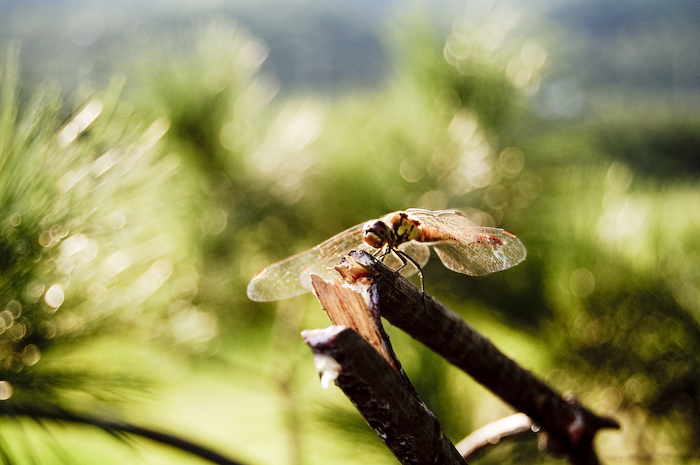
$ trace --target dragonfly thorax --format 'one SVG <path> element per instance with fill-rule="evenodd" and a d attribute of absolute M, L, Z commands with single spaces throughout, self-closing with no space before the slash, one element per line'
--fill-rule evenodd
<path fill-rule="evenodd" d="M 419 222 L 409 219 L 405 213 L 403 212 L 391 215 L 386 221 L 380 220 L 374 220 L 366 223 L 363 228 L 363 238 L 366 243 L 371 246 L 378 249 L 387 246 L 392 249 L 405 242 L 420 238 Z"/>

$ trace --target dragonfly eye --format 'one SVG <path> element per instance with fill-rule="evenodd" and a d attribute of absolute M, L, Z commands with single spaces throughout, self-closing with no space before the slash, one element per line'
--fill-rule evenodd
<path fill-rule="evenodd" d="M 391 239 L 391 232 L 388 226 L 383 221 L 372 221 L 365 224 L 363 228 L 363 240 L 369 245 L 375 248 L 380 248 Z"/>

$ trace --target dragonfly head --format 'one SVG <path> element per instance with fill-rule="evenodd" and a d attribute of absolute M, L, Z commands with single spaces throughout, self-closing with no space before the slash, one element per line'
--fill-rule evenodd
<path fill-rule="evenodd" d="M 391 229 L 381 220 L 373 220 L 365 224 L 363 228 L 363 238 L 366 243 L 371 246 L 378 249 L 383 247 L 385 243 L 392 241 L 393 237 Z"/>

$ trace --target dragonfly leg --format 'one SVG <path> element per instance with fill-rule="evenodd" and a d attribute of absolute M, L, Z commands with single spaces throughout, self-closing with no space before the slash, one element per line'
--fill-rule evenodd
<path fill-rule="evenodd" d="M 383 262 L 387 255 L 391 253 L 393 249 L 385 246 L 377 250 L 373 255 L 376 258 Z M 405 265 L 406 261 L 402 259 L 405 267 Z"/>
<path fill-rule="evenodd" d="M 392 249 L 392 252 L 401 260 L 402 264 L 402 265 L 394 271 L 399 272 L 402 270 L 402 269 L 406 267 L 407 263 L 407 259 L 414 263 L 412 259 L 402 252 L 397 249 Z"/>
<path fill-rule="evenodd" d="M 407 254 L 397 249 L 391 249 L 394 253 L 402 262 L 402 266 L 395 271 L 400 272 L 406 265 L 409 260 L 416 268 L 420 279 L 421 288 L 421 292 L 423 297 L 423 301 L 425 302 L 424 277 L 421 266 L 413 259 Z"/>

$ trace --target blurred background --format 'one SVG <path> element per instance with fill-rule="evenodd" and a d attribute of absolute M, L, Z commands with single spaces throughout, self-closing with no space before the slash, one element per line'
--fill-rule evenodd
<path fill-rule="evenodd" d="M 595 445 L 604 463 L 700 463 L 700 181 L 700 5 L 694 0 L 619 0 L 457 1 L 200 1 L 0 0 L 0 438 L 2 463 L 208 463 L 192 454 L 144 439 L 102 431 L 110 421 L 136 424 L 199 444 L 249 464 L 397 463 L 337 388 L 322 389 L 300 331 L 330 324 L 312 295 L 267 304 L 249 302 L 244 290 L 251 277 L 266 265 L 313 246 L 352 225 L 407 207 L 460 209 L 478 223 L 516 232 L 528 248 L 528 260 L 509 271 L 475 279 L 447 271 L 434 256 L 425 270 L 427 291 L 456 311 L 504 351 L 559 392 L 575 395 L 593 411 L 619 420 L 622 430 L 600 432 Z M 511 413 L 511 408 L 405 335 L 388 328 L 399 358 L 418 391 L 455 442 L 476 429 Z M 499 445 L 472 463 L 567 463 L 538 450 L 535 439 Z"/>

